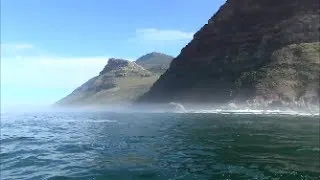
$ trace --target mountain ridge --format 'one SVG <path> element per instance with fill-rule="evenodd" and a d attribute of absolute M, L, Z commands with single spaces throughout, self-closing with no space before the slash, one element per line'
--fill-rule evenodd
<path fill-rule="evenodd" d="M 142 65 L 149 65 L 144 67 L 136 63 L 136 61 L 130 61 L 123 59 L 114 58 L 110 58 L 107 63 L 97 76 L 93 77 L 76 89 L 71 93 L 57 102 L 56 101 L 55 105 L 60 106 L 86 106 L 95 105 L 97 106 L 115 104 L 119 105 L 124 104 L 129 104 L 133 101 L 139 96 L 146 92 L 150 87 L 158 78 L 160 75 L 159 71 L 153 72 L 148 69 L 154 70 L 152 68 L 160 66 L 162 62 L 153 63 L 151 58 L 150 60 L 146 59 L 147 63 Z M 166 67 L 168 63 L 167 60 L 169 59 L 164 59 L 163 67 Z M 161 54 L 161 57 L 170 57 L 164 54 Z"/>

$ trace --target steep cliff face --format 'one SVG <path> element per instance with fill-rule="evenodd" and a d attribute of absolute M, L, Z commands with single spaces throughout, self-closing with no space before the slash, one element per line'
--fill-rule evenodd
<path fill-rule="evenodd" d="M 265 100 L 279 99 L 292 100 L 298 100 L 306 96 L 319 99 L 319 31 L 320 27 L 319 20 L 319 0 L 228 0 L 212 18 L 195 34 L 193 39 L 172 62 L 170 67 L 153 86 L 150 91 L 140 98 L 139 102 L 168 102 L 172 101 L 185 102 L 227 102 L 231 100 L 243 101 L 260 96 Z"/>

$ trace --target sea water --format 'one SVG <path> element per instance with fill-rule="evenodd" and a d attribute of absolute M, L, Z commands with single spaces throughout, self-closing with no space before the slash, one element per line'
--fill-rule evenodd
<path fill-rule="evenodd" d="M 80 179 L 88 180 L 111 179 L 117 180 L 128 179 L 162 179 L 266 179 L 320 179 L 319 116 L 287 114 L 209 113 L 114 113 L 98 111 L 94 112 L 11 112 L 1 114 L 1 180 L 22 179 L 28 179 L 32 180 L 45 179 L 55 180 L 62 179 Z"/>

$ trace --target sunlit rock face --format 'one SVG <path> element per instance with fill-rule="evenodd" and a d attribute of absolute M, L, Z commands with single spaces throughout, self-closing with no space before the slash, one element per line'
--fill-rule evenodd
<path fill-rule="evenodd" d="M 232 101 L 238 103 L 244 103 L 248 100 L 267 107 L 272 104 L 305 104 L 301 101 L 311 104 L 318 105 L 320 92 L 319 83 L 320 64 L 319 55 L 320 51 L 319 36 L 320 23 L 319 14 L 319 0 L 228 0 L 220 9 L 194 36 L 193 40 L 183 48 L 181 52 L 172 62 L 169 69 L 159 79 L 145 95 L 140 98 L 139 102 L 158 102 L 168 103 L 172 101 L 184 103 L 190 102 L 205 103 L 226 103 Z"/>
<path fill-rule="evenodd" d="M 102 75 L 111 71 L 120 70 L 130 66 L 131 65 L 131 67 L 134 67 L 134 64 L 130 64 L 131 63 L 127 60 L 122 59 L 110 58 L 108 61 L 108 63 L 100 73 L 100 75 Z"/>

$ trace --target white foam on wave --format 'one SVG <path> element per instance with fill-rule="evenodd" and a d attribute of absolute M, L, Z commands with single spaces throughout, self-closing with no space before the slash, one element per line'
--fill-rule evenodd
<path fill-rule="evenodd" d="M 319 113 L 312 113 L 304 112 L 292 111 L 274 110 L 267 110 L 249 109 L 241 109 L 233 110 L 217 109 L 213 109 L 211 110 L 203 110 L 189 111 L 189 113 L 203 113 L 222 114 L 242 114 L 246 115 L 250 114 L 257 115 L 285 115 L 302 116 L 319 116 Z"/>

